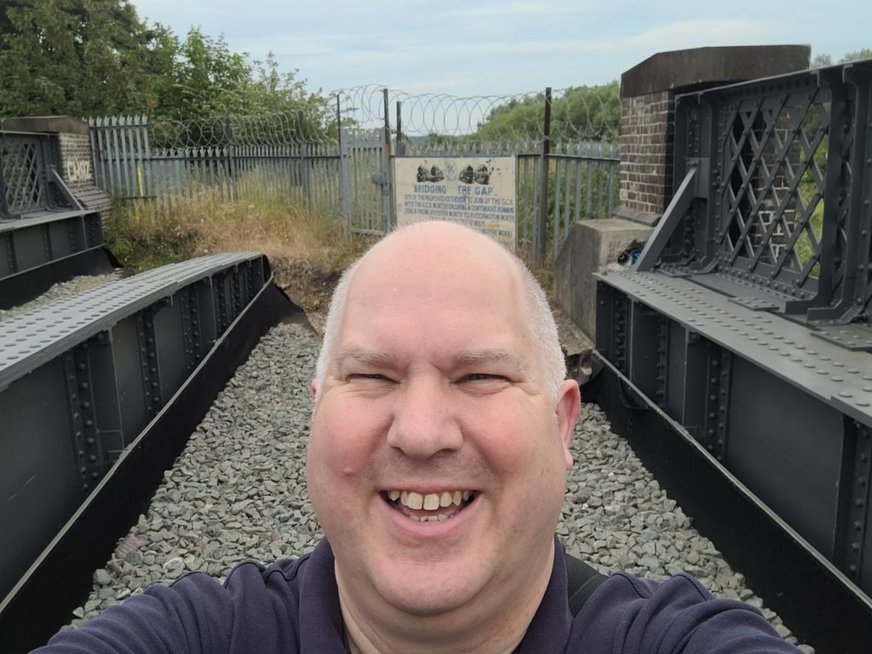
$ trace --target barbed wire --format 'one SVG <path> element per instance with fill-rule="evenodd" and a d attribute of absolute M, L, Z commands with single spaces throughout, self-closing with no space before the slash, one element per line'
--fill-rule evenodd
<path fill-rule="evenodd" d="M 481 137 L 506 141 L 540 140 L 545 137 L 544 120 L 546 97 L 544 92 L 533 92 L 496 96 L 457 96 L 439 93 L 424 93 L 414 94 L 377 85 L 364 85 L 331 92 L 332 104 L 338 97 L 342 118 L 363 127 L 382 127 L 385 122 L 385 96 L 387 92 L 388 119 L 394 131 L 399 125 L 404 136 L 422 136 Z M 564 142 L 601 141 L 616 142 L 619 130 L 620 102 L 617 83 L 593 87 L 572 87 L 553 91 L 551 95 L 551 139 Z"/>
<path fill-rule="evenodd" d="M 340 130 L 359 135 L 367 131 L 384 128 L 386 120 L 393 134 L 414 150 L 462 150 L 485 142 L 493 147 L 533 148 L 545 138 L 545 92 L 522 93 L 498 96 L 457 96 L 440 93 L 410 93 L 371 84 L 330 92 L 324 103 L 278 113 L 221 116 L 186 120 L 124 116 L 89 119 L 92 128 L 146 128 L 149 146 L 161 149 L 232 146 L 286 146 L 306 144 L 337 144 Z M 574 87 L 552 91 L 550 137 L 553 144 L 570 145 L 593 142 L 617 143 L 621 107 L 618 90 L 615 84 L 593 87 Z"/>

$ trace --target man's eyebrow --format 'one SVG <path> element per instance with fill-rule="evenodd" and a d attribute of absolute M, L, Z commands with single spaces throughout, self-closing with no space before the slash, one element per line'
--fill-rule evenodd
<path fill-rule="evenodd" d="M 356 346 L 346 346 L 339 350 L 335 360 L 335 366 L 340 369 L 349 361 L 376 367 L 388 367 L 394 364 L 395 360 L 394 357 L 387 353 L 370 350 Z"/>
<path fill-rule="evenodd" d="M 477 365 L 489 363 L 505 363 L 522 372 L 526 371 L 528 367 L 527 363 L 520 357 L 506 350 L 498 348 L 485 348 L 473 350 L 465 350 L 458 353 L 455 357 L 456 363 L 460 365 Z"/>

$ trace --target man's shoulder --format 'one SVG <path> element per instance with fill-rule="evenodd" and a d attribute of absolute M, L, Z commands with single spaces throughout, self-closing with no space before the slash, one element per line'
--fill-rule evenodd
<path fill-rule="evenodd" d="M 616 642 L 622 642 L 624 653 L 641 652 L 645 643 L 660 642 L 665 643 L 664 651 L 705 652 L 708 648 L 724 642 L 734 643 L 736 652 L 757 651 L 761 646 L 772 652 L 797 652 L 795 648 L 781 638 L 754 607 L 739 601 L 715 598 L 693 575 L 682 573 L 661 581 L 640 578 L 619 571 L 612 574 L 598 587 L 574 621 L 571 642 L 586 642 L 585 652 L 610 652 Z M 567 651 L 581 651 L 569 647 Z"/>
<path fill-rule="evenodd" d="M 238 563 L 231 569 L 223 583 L 226 588 L 242 585 L 254 585 L 287 584 L 293 586 L 297 584 L 307 565 L 312 553 L 308 552 L 298 557 L 278 560 L 270 563 L 266 563 L 252 559 L 242 561 Z M 185 582 L 188 578 L 203 575 L 199 572 L 193 572 L 176 580 L 173 585 Z"/>
<path fill-rule="evenodd" d="M 117 606 L 111 607 L 80 628 L 59 633 L 42 652 L 87 651 L 91 652 L 150 651 L 193 652 L 220 651 L 234 652 L 253 651 L 263 652 L 296 651 L 299 635 L 302 578 L 310 558 L 310 553 L 296 558 L 265 564 L 255 561 L 245 561 L 236 565 L 223 580 L 200 572 L 191 572 L 168 584 L 155 584 Z M 128 646 L 134 641 L 138 647 Z"/>

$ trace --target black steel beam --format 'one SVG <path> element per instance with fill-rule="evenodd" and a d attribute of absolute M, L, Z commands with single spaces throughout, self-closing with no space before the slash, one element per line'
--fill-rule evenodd
<path fill-rule="evenodd" d="M 697 194 L 696 179 L 698 172 L 697 168 L 693 167 L 688 169 L 682 181 L 653 233 L 647 242 L 635 265 L 636 270 L 643 271 L 651 271 L 690 207 L 692 201 Z"/>
<path fill-rule="evenodd" d="M 0 606 L 0 651 L 10 654 L 28 651 L 42 644 L 70 619 L 72 610 L 83 603 L 91 589 L 93 571 L 105 564 L 119 539 L 125 535 L 147 505 L 163 476 L 185 445 L 190 434 L 205 414 L 216 396 L 264 333 L 281 320 L 298 319 L 302 312 L 273 284 L 267 284 L 220 338 L 211 350 L 149 425 L 123 453 L 95 490 L 67 523 Z"/>
<path fill-rule="evenodd" d="M 800 640 L 814 646 L 818 654 L 867 654 L 872 640 L 872 601 L 742 485 L 676 422 L 656 406 L 607 360 L 595 351 L 595 358 L 603 367 L 603 372 L 582 391 L 585 396 L 602 407 L 616 432 L 626 438 L 636 453 L 662 486 L 692 519 L 699 532 L 712 540 L 733 568 L 745 575 L 749 586 L 788 624 Z"/>

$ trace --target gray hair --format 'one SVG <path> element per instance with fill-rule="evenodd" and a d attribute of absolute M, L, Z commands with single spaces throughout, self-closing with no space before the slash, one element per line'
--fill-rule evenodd
<path fill-rule="evenodd" d="M 513 253 L 497 243 L 509 256 L 514 263 L 521 277 L 522 289 L 529 311 L 527 318 L 534 345 L 538 348 L 548 389 L 554 401 L 558 399 L 561 385 L 566 376 L 566 368 L 565 359 L 561 348 L 556 324 L 545 293 L 536 279 L 524 262 Z M 316 405 L 325 381 L 341 325 L 343 321 L 350 285 L 359 267 L 371 249 L 344 271 L 333 293 L 326 321 L 325 328 L 316 368 L 316 382 L 318 390 Z M 397 229 L 392 235 L 414 229 L 419 223 Z"/>

